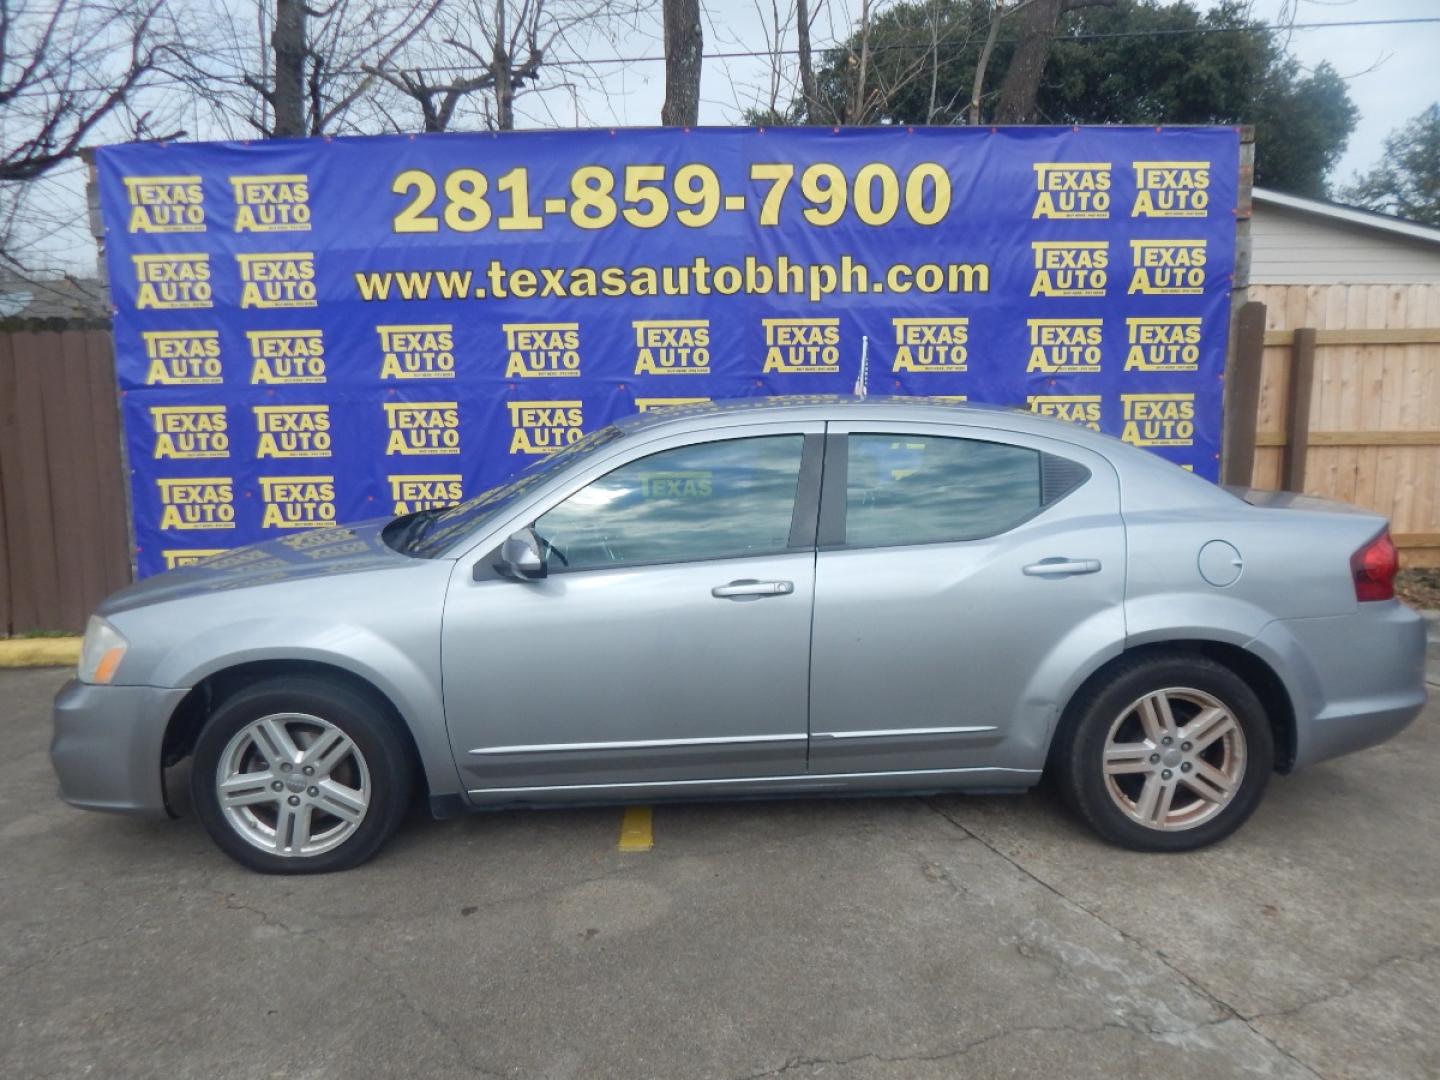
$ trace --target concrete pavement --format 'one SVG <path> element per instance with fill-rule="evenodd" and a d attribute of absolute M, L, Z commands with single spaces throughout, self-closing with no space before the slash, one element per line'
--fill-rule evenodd
<path fill-rule="evenodd" d="M 1258 816 L 1227 844 L 1189 856 L 1144 857 L 1106 847 L 1068 819 L 1049 796 L 741 803 L 655 808 L 653 851 L 620 852 L 620 809 L 502 813 L 439 823 L 415 818 L 374 863 L 349 874 L 295 880 L 254 876 L 219 855 L 193 819 L 153 825 L 73 811 L 56 801 L 47 759 L 48 701 L 66 672 L 0 672 L 0 727 L 8 747 L 0 768 L 0 1076 L 25 1077 L 367 1078 L 372 1077 L 1102 1077 L 1432 1077 L 1440 1074 L 1440 863 L 1439 706 L 1392 744 L 1274 782 Z"/>

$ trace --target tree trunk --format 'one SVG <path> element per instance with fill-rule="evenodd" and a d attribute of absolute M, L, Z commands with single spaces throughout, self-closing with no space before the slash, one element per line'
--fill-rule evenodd
<path fill-rule="evenodd" d="M 819 101 L 811 54 L 810 21 L 808 0 L 796 0 L 797 45 L 804 104 L 803 121 L 808 124 L 816 123 L 819 111 Z"/>
<path fill-rule="evenodd" d="M 1064 7 L 1064 0 L 1034 0 L 1024 10 L 1019 41 L 1002 83 L 1000 100 L 996 115 L 997 122 L 1004 124 L 1020 124 L 1033 122 L 1040 81 L 1051 49 L 1051 40 Z"/>
<path fill-rule="evenodd" d="M 933 124 L 937 105 L 939 70 L 939 11 L 937 5 L 932 4 L 930 12 L 930 24 L 931 38 L 930 59 L 931 67 L 929 92 L 925 124 Z"/>
<path fill-rule="evenodd" d="M 981 102 L 985 77 L 991 55 L 998 36 L 1001 21 L 1005 13 L 1003 3 L 997 3 L 992 16 L 986 39 L 979 57 L 972 84 L 972 92 L 967 121 L 971 125 L 979 125 L 981 116 Z"/>
<path fill-rule="evenodd" d="M 861 0 L 860 23 L 860 52 L 850 105 L 846 119 L 849 124 L 862 124 L 868 103 L 866 89 L 870 49 L 870 20 L 871 4 L 870 0 Z"/>
<path fill-rule="evenodd" d="M 490 68 L 490 72 L 493 79 L 496 105 L 496 125 L 498 130 L 514 130 L 514 88 L 512 80 L 512 60 L 509 49 L 506 21 L 506 0 L 496 0 L 496 31 Z"/>
<path fill-rule="evenodd" d="M 1002 83 L 996 122 L 1004 124 L 1034 123 L 1036 102 L 1041 79 L 1051 50 L 1052 41 L 1061 16 L 1073 10 L 1090 7 L 1114 7 L 1117 0 L 1029 0 L 1023 6 L 1024 16 L 1020 32 L 1020 40 Z M 1018 13 L 1022 7 L 1011 9 Z"/>
<path fill-rule="evenodd" d="M 304 0 L 276 0 L 276 14 L 272 40 L 275 63 L 275 80 L 271 102 L 275 113 L 273 137 L 298 137 L 306 134 L 306 113 L 305 63 L 307 55 L 306 30 L 306 11 Z"/>
<path fill-rule="evenodd" d="M 698 112 L 703 53 L 703 34 L 701 25 L 699 0 L 663 0 L 666 93 L 661 116 L 662 125 L 694 127 L 698 122 Z"/>

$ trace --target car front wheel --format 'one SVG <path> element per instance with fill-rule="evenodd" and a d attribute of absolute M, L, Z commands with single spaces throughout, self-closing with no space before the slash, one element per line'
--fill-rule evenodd
<path fill-rule="evenodd" d="M 1237 829 L 1257 807 L 1273 767 L 1273 736 L 1264 707 L 1250 687 L 1232 671 L 1204 657 L 1176 654 L 1123 661 L 1100 684 L 1088 689 L 1072 706 L 1057 746 L 1058 780 L 1067 800 L 1103 838 L 1122 846 L 1145 851 L 1186 851 L 1215 842 Z"/>
<path fill-rule="evenodd" d="M 222 702 L 206 725 L 197 743 L 191 779 L 193 801 L 199 817 L 218 846 L 237 861 L 256 871 L 287 874 L 345 870 L 370 858 L 394 830 L 408 805 L 413 769 L 407 745 L 388 718 L 364 696 L 343 685 L 312 677 L 285 677 L 258 682 Z"/>

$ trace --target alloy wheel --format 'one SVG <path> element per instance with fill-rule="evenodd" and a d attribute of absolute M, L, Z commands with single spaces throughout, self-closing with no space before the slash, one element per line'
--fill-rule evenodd
<path fill-rule="evenodd" d="M 229 826 L 249 843 L 266 852 L 285 857 L 314 856 L 333 849 L 346 841 L 362 824 L 371 801 L 370 772 L 358 747 L 341 729 L 322 718 L 304 713 L 275 713 L 250 722 L 232 737 L 221 754 L 215 778 L 217 800 Z"/>
<path fill-rule="evenodd" d="M 1211 694 L 1188 686 L 1156 690 L 1138 699 L 1119 714 L 1110 727 L 1105 746 L 1103 766 L 1106 790 L 1117 807 L 1130 819 L 1152 830 L 1177 831 L 1197 827 L 1222 812 L 1240 789 L 1246 769 L 1246 743 L 1243 731 L 1232 710 Z"/>

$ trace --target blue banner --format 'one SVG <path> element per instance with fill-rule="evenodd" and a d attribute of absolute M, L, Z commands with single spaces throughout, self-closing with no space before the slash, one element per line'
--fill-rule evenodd
<path fill-rule="evenodd" d="M 1016 405 L 1112 433 L 1212 477 L 1217 475 L 1240 142 L 1235 128 L 1023 128 L 668 129 L 400 136 L 235 143 L 123 145 L 100 150 L 98 164 L 139 572 L 142 576 L 286 532 L 457 502 L 621 415 L 696 401 L 775 394 L 852 392 L 868 337 L 869 391 Z"/>

